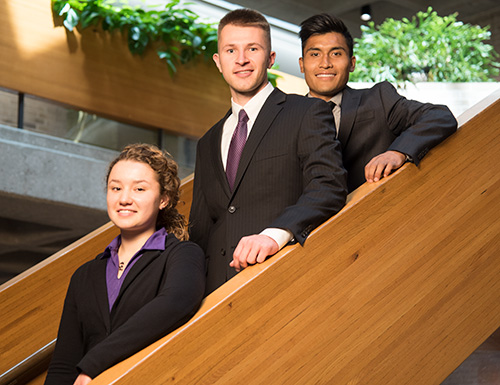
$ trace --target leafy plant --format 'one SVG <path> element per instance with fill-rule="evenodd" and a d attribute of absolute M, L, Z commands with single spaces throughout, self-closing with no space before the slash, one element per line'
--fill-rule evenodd
<path fill-rule="evenodd" d="M 457 13 L 441 18 L 430 6 L 426 12 L 419 12 L 409 20 L 404 17 L 401 21 L 388 18 L 377 28 L 372 21 L 366 26 L 361 26 L 363 36 L 355 39 L 356 70 L 351 76 L 351 81 L 371 81 L 378 82 L 383 80 L 398 83 L 423 79 L 428 81 L 457 82 L 494 81 L 493 77 L 499 75 L 500 63 L 495 60 L 499 57 L 492 45 L 483 42 L 490 39 L 491 34 L 488 27 L 483 28 L 457 21 Z"/>
<path fill-rule="evenodd" d="M 184 64 L 200 56 L 211 58 L 217 49 L 217 29 L 211 24 L 198 21 L 199 17 L 192 11 L 181 6 L 180 0 L 173 0 L 167 3 L 163 10 L 145 10 L 139 7 L 130 7 L 125 0 L 120 7 L 113 4 L 117 1 L 105 0 L 52 0 L 52 8 L 55 13 L 63 18 L 63 24 L 70 32 L 75 28 L 85 29 L 90 26 L 101 26 L 103 30 L 111 32 L 117 30 L 126 33 L 130 51 L 134 54 L 141 54 L 153 43 L 158 43 L 157 53 L 159 57 L 167 63 L 171 74 L 175 74 L 177 62 Z"/>
<path fill-rule="evenodd" d="M 280 77 L 281 78 L 283 77 L 272 70 L 279 70 L 279 65 L 275 63 L 270 70 L 267 71 L 268 77 L 269 82 L 274 86 L 272 87 L 277 87 L 277 81 Z"/>
<path fill-rule="evenodd" d="M 59 16 L 63 18 L 63 25 L 71 32 L 76 28 L 84 29 L 91 26 L 101 25 L 102 29 L 110 32 L 117 30 L 128 33 L 127 37 L 129 49 L 133 54 L 141 54 L 154 42 L 161 42 L 160 46 L 157 50 L 158 57 L 168 64 L 171 75 L 176 74 L 176 63 L 186 64 L 201 55 L 210 60 L 217 49 L 217 28 L 212 24 L 198 21 L 199 16 L 192 11 L 181 7 L 181 0 L 173 0 L 165 5 L 165 9 L 160 11 L 154 10 L 146 11 L 140 7 L 129 7 L 127 0 L 120 0 L 121 6 L 116 6 L 117 0 L 52 0 L 52 10 Z M 280 75 L 268 70 L 268 78 L 274 87 Z M 276 65 L 272 69 L 280 68 Z"/>

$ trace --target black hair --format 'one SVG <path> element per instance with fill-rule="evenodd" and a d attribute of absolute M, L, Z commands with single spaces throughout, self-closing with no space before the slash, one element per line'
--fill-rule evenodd
<path fill-rule="evenodd" d="M 308 39 L 313 35 L 324 34 L 334 32 L 342 34 L 346 41 L 349 51 L 349 55 L 353 57 L 353 39 L 349 31 L 343 21 L 336 17 L 325 13 L 312 16 L 305 20 L 300 24 L 301 28 L 299 34 L 302 46 L 302 53 L 304 53 L 304 48 Z"/>

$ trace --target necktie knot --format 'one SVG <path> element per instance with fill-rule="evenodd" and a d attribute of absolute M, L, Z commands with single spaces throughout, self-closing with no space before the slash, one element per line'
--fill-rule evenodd
<path fill-rule="evenodd" d="M 242 108 L 239 112 L 238 119 L 238 125 L 242 124 L 246 124 L 248 122 L 249 118 L 245 110 L 243 109 Z"/>
<path fill-rule="evenodd" d="M 329 101 L 328 103 L 330 107 L 331 110 L 333 110 L 333 109 L 336 105 L 333 101 Z"/>

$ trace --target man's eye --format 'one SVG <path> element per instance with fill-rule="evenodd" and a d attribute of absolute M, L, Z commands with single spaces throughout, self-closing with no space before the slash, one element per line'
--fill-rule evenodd
<path fill-rule="evenodd" d="M 235 51 L 233 49 L 229 49 L 228 48 L 227 53 L 232 53 Z"/>

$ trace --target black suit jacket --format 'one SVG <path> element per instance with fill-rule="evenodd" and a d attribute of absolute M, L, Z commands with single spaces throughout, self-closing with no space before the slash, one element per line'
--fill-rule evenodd
<path fill-rule="evenodd" d="M 235 270 L 229 266 L 234 249 L 243 236 L 259 233 L 266 228 L 273 227 L 291 230 L 296 241 L 303 244 L 311 230 L 339 211 L 345 203 L 346 195 L 345 171 L 342 164 L 339 142 L 334 138 L 333 117 L 327 103 L 318 99 L 311 99 L 296 95 L 287 95 L 276 88 L 265 102 L 253 126 L 242 154 L 236 177 L 234 191 L 230 192 L 221 158 L 221 138 L 224 122 L 230 116 L 231 110 L 199 140 L 195 170 L 193 203 L 190 216 L 190 228 L 191 240 L 198 243 L 206 252 L 208 260 L 207 295 L 236 274 Z"/>
<path fill-rule="evenodd" d="M 193 242 L 180 242 L 170 233 L 167 237 L 165 251 L 146 251 L 132 267 L 126 276 L 111 312 L 109 310 L 106 281 L 106 259 L 97 258 L 81 266 L 72 277 L 66 297 L 54 354 L 49 369 L 45 384 L 62 385 L 72 385 L 81 370 L 93 378 L 108 368 L 128 357 L 162 337 L 188 320 L 198 308 L 202 300 L 205 286 L 205 257 L 201 249 Z"/>
<path fill-rule="evenodd" d="M 348 174 L 348 189 L 350 193 L 366 181 L 364 170 L 366 164 L 375 156 L 389 150 L 395 150 L 410 156 L 416 166 L 430 149 L 457 130 L 457 122 L 450 110 L 445 105 L 436 105 L 409 100 L 398 94 L 394 87 L 388 82 L 377 83 L 372 89 L 362 89 L 358 90 L 346 87 L 343 92 L 341 107 L 341 120 L 338 138 L 342 144 L 343 162 Z"/>

